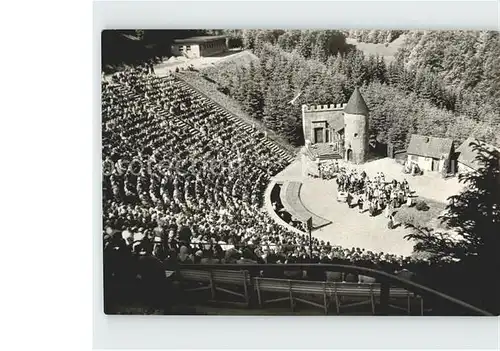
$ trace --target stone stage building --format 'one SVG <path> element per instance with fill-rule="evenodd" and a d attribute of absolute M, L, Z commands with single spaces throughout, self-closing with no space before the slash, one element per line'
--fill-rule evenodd
<path fill-rule="evenodd" d="M 302 119 L 306 153 L 313 159 L 321 161 L 331 159 L 342 159 L 357 164 L 363 163 L 368 159 L 369 145 L 369 110 L 358 88 L 356 88 L 350 98 L 347 104 L 313 105 L 302 105 Z"/>

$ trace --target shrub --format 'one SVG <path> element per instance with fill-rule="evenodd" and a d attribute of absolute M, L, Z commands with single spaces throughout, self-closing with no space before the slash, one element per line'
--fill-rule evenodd
<path fill-rule="evenodd" d="M 416 205 L 416 209 L 419 211 L 425 211 L 429 210 L 429 207 L 425 201 L 421 200 L 422 201 L 418 201 Z"/>

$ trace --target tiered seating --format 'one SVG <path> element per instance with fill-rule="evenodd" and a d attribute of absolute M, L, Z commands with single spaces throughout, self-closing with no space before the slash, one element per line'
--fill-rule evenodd
<path fill-rule="evenodd" d="M 130 72 L 120 73 L 102 84 L 102 148 L 104 173 L 103 182 L 103 232 L 105 282 L 115 281 L 121 287 L 130 287 L 129 282 L 140 278 L 146 287 L 150 285 L 152 294 L 163 277 L 163 266 L 173 263 L 241 263 L 246 264 L 263 263 L 323 263 L 340 262 L 371 266 L 391 273 L 404 267 L 411 270 L 421 268 L 425 271 L 430 262 L 367 251 L 361 248 L 344 249 L 313 238 L 311 247 L 307 235 L 290 231 L 274 223 L 260 207 L 262 194 L 270 178 L 286 166 L 291 157 L 260 133 L 225 111 L 175 78 L 158 78 L 139 68 Z M 231 272 L 213 276 L 218 291 L 229 290 L 224 285 L 240 279 Z M 248 304 L 248 282 L 245 277 L 242 294 L 240 288 L 231 291 L 242 296 Z M 291 194 L 298 199 L 298 187 L 294 185 Z M 153 278 L 159 270 L 161 279 Z M 292 303 L 295 292 L 292 286 Z"/>
<path fill-rule="evenodd" d="M 179 83 L 184 86 L 189 93 L 196 96 L 204 97 L 207 101 L 210 106 L 216 111 L 228 117 L 232 121 L 234 122 L 237 127 L 246 132 L 250 134 L 255 134 L 255 129 L 251 126 L 241 120 L 236 116 L 227 111 L 222 107 L 207 97 L 202 93 L 191 86 L 183 80 L 179 80 Z M 295 156 L 282 148 L 278 145 L 265 138 L 263 141 L 264 144 L 272 150 L 274 154 L 279 156 L 286 161 L 290 162 L 294 160 Z M 261 137 L 264 133 L 258 133 Z"/>
<path fill-rule="evenodd" d="M 132 232 L 142 239 L 159 226 L 164 236 L 166 231 L 174 230 L 176 238 L 181 227 L 187 227 L 201 240 L 232 241 L 233 245 L 247 239 L 244 233 L 262 233 L 290 235 L 270 220 L 260 208 L 262 194 L 269 179 L 287 165 L 289 159 L 260 133 L 214 105 L 180 81 L 171 77 L 165 78 L 138 74 L 128 81 L 116 83 L 103 83 L 103 158 L 106 164 L 114 165 L 114 170 L 104 178 L 104 223 L 115 230 Z"/>
<path fill-rule="evenodd" d="M 103 155 L 105 174 L 103 178 L 103 206 L 104 244 L 108 251 L 118 249 L 139 256 L 153 256 L 163 262 L 200 262 L 206 260 L 224 263 L 244 262 L 265 263 L 330 262 L 335 259 L 358 262 L 369 261 L 385 262 L 387 270 L 392 271 L 412 262 L 408 259 L 381 253 L 375 253 L 358 248 L 344 249 L 313 238 L 311 248 L 308 236 L 285 228 L 274 222 L 260 206 L 264 190 L 270 178 L 285 167 L 289 159 L 258 131 L 241 124 L 240 120 L 222 110 L 181 81 L 173 77 L 161 78 L 145 73 L 132 72 L 118 77 L 109 83 L 103 83 L 102 101 Z M 289 196 L 298 200 L 298 187 Z"/>

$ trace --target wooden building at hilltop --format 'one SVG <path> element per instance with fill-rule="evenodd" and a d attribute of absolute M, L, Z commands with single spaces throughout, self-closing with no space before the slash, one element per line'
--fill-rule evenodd
<path fill-rule="evenodd" d="M 209 56 L 219 54 L 228 51 L 227 36 L 196 36 L 182 39 L 175 39 L 171 47 L 172 54 L 176 56 L 184 56 L 188 58 L 196 58 Z"/>

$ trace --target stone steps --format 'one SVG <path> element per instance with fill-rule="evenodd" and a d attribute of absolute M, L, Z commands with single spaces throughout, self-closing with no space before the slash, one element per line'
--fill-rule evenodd
<path fill-rule="evenodd" d="M 179 82 L 189 91 L 193 94 L 199 96 L 206 99 L 209 105 L 216 111 L 224 115 L 230 120 L 238 127 L 242 130 L 250 134 L 257 132 L 253 127 L 233 114 L 226 110 L 216 103 L 210 99 L 204 96 L 204 95 L 184 81 L 178 78 L 178 82 Z M 288 162 L 292 162 L 295 158 L 295 155 L 291 155 L 288 151 L 279 146 L 275 143 L 268 139 L 264 139 L 264 144 L 268 147 L 275 153 L 279 155 Z"/>
<path fill-rule="evenodd" d="M 324 154 L 319 156 L 319 160 L 321 161 L 326 160 L 336 160 L 343 159 L 343 158 L 340 154 L 336 153 L 331 153 L 333 154 Z"/>

